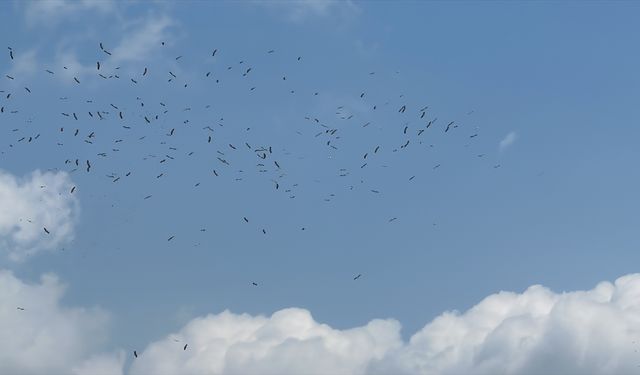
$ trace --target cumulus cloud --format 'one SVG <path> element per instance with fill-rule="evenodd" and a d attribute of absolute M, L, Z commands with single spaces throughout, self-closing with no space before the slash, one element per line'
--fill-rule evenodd
<path fill-rule="evenodd" d="M 500 141 L 499 146 L 499 150 L 502 151 L 509 147 L 510 146 L 517 140 L 517 133 L 513 131 L 509 133 Z"/>
<path fill-rule="evenodd" d="M 607 282 L 600 283 L 592 290 L 557 294 L 541 286 L 531 286 L 523 294 L 503 292 L 490 296 L 463 314 L 452 312 L 441 315 L 412 337 L 409 343 L 401 350 L 389 356 L 384 363 L 377 364 L 382 371 L 391 370 L 397 373 L 452 374 L 618 374 L 635 372 L 640 364 L 640 356 L 637 351 L 640 334 L 640 274 L 620 277 L 614 284 Z"/>
<path fill-rule="evenodd" d="M 391 320 L 374 320 L 365 326 L 342 331 L 316 322 L 307 310 L 292 308 L 276 312 L 271 317 L 239 315 L 228 312 L 194 319 L 179 332 L 149 346 L 135 362 L 131 370 L 131 374 L 173 374 L 178 373 L 201 374 L 322 374 L 363 373 L 370 361 L 382 359 L 385 353 L 401 345 L 400 324 Z M 182 350 L 184 343 L 189 344 L 187 352 Z"/>
<path fill-rule="evenodd" d="M 0 374 L 107 374 L 114 375 L 121 374 L 124 362 L 124 352 L 99 354 L 100 349 L 108 339 L 109 315 L 101 309 L 70 308 L 61 305 L 60 301 L 64 293 L 65 288 L 54 275 L 43 275 L 39 283 L 33 284 L 26 283 L 14 276 L 10 271 L 0 270 L 0 338 Z"/>
<path fill-rule="evenodd" d="M 20 261 L 32 255 L 42 251 L 55 249 L 62 244 L 72 239 L 74 234 L 74 225 L 78 215 L 79 207 L 78 201 L 70 191 L 73 185 L 68 174 L 64 172 L 44 172 L 36 171 L 25 177 L 19 178 L 0 170 L 0 251 L 5 252 L 12 261 Z M 48 230 L 50 234 L 45 233 L 44 228 Z"/>
<path fill-rule="evenodd" d="M 277 312 L 270 317 L 233 314 L 229 312 L 194 319 L 178 332 L 148 346 L 132 366 L 130 374 L 253 374 L 496 374 L 610 374 L 633 373 L 640 362 L 640 298 L 640 274 L 623 276 L 613 283 L 605 282 L 588 291 L 557 293 L 538 285 L 530 287 L 522 293 L 501 292 L 488 297 L 464 313 L 446 311 L 405 342 L 401 341 L 399 323 L 393 320 L 375 320 L 364 326 L 346 330 L 338 330 L 317 322 L 304 309 L 288 309 Z M 181 350 L 185 343 L 190 344 L 186 351 Z"/>
<path fill-rule="evenodd" d="M 54 275 L 44 275 L 38 283 L 32 284 L 20 280 L 9 271 L 0 270 L 0 337 L 9 339 L 0 340 L 0 373 L 21 374 L 67 373 L 76 375 L 93 374 L 199 374 L 445 374 L 633 374 L 640 364 L 640 274 L 627 275 L 612 282 L 602 282 L 590 290 L 558 293 L 539 285 L 531 286 L 522 293 L 500 292 L 489 296 L 465 312 L 452 311 L 441 314 L 405 342 L 400 336 L 400 323 L 394 320 L 374 320 L 363 326 L 342 330 L 317 322 L 306 309 L 294 308 L 281 310 L 268 317 L 224 312 L 193 319 L 177 332 L 147 346 L 124 372 L 126 356 L 125 351 L 105 352 L 103 348 L 108 338 L 109 314 L 98 308 L 65 307 L 61 303 L 65 288 Z"/>

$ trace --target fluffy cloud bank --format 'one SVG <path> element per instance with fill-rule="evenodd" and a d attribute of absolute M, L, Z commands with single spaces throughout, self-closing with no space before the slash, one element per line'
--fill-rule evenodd
<path fill-rule="evenodd" d="M 640 273 L 618 278 L 614 284 L 607 282 L 600 283 L 592 290 L 557 294 L 541 286 L 532 286 L 522 294 L 503 292 L 489 296 L 464 314 L 446 313 L 437 318 L 412 337 L 409 343 L 399 351 L 391 355 L 372 372 L 385 372 L 391 370 L 396 373 L 455 374 L 627 374 L 638 370 L 640 355 L 637 351 L 640 337 Z"/>
<path fill-rule="evenodd" d="M 502 292 L 489 296 L 465 313 L 449 312 L 442 314 L 405 342 L 401 341 L 399 323 L 392 320 L 374 320 L 365 326 L 346 330 L 337 330 L 313 320 L 309 312 L 301 309 L 286 309 L 277 312 L 270 317 L 239 315 L 228 312 L 194 319 L 178 332 L 148 346 L 133 363 L 131 374 L 358 374 L 625 374 L 635 372 L 640 364 L 640 317 L 640 274 L 623 276 L 613 283 L 603 282 L 591 290 L 557 294 L 541 286 L 532 286 L 522 293 Z"/>
<path fill-rule="evenodd" d="M 96 354 L 108 337 L 108 315 L 100 309 L 68 308 L 59 304 L 64 292 L 64 287 L 54 275 L 44 275 L 38 284 L 28 284 L 18 279 L 10 271 L 0 270 L 0 338 L 0 374 L 72 374 L 76 375 L 91 374 L 121 374 L 124 361 L 124 353 L 104 354 Z"/>
<path fill-rule="evenodd" d="M 125 352 L 106 353 L 99 351 L 107 336 L 108 318 L 105 312 L 98 309 L 65 308 L 59 304 L 64 290 L 54 275 L 44 275 L 39 284 L 31 285 L 23 282 L 7 271 L 0 271 L 0 336 L 8 339 L 0 340 L 0 373 L 23 374 L 57 373 L 82 374 L 343 374 L 628 374 L 638 370 L 640 359 L 640 274 L 624 276 L 612 283 L 604 282 L 587 291 L 555 293 L 541 286 L 532 286 L 522 293 L 501 292 L 488 297 L 464 313 L 448 312 L 439 316 L 404 343 L 400 335 L 400 324 L 393 320 L 373 320 L 365 326 L 341 330 L 316 322 L 307 310 L 295 308 L 280 310 L 269 317 L 225 312 L 194 319 L 177 332 L 138 351 L 138 359 L 130 358 L 131 366 L 125 371 Z"/>
<path fill-rule="evenodd" d="M 12 261 L 20 261 L 31 255 L 41 251 L 54 249 L 63 243 L 73 238 L 74 225 L 78 212 L 78 202 L 70 191 L 73 185 L 67 173 L 63 172 L 53 173 L 36 171 L 23 178 L 18 178 L 10 174 L 0 171 L 0 252 L 6 253 Z M 45 233 L 44 228 L 48 230 L 50 234 Z"/>
<path fill-rule="evenodd" d="M 270 317 L 244 315 L 236 315 L 229 312 L 194 319 L 178 333 L 150 345 L 135 362 L 131 370 L 131 374 L 174 374 L 178 373 L 201 374 L 363 374 L 371 361 L 382 359 L 386 353 L 401 346 L 399 323 L 389 320 L 375 320 L 363 327 L 341 331 L 316 322 L 307 310 L 292 308 L 276 312 Z M 184 344 L 189 344 L 187 351 L 183 350 Z"/>

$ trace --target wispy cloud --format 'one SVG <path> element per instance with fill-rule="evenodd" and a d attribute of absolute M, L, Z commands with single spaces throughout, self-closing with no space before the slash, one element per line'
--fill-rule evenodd
<path fill-rule="evenodd" d="M 360 9 L 353 0 L 296 0 L 292 1 L 282 0 L 275 0 L 273 1 L 256 1 L 255 3 L 261 5 L 270 7 L 281 11 L 283 15 L 293 22 L 299 23 L 313 17 L 340 17 L 342 18 L 355 15 L 359 13 Z"/>
<path fill-rule="evenodd" d="M 169 37 L 168 30 L 173 24 L 172 19 L 166 15 L 160 15 L 156 16 L 150 16 L 136 23 L 136 26 L 124 32 L 120 40 L 119 44 L 112 49 L 112 54 L 110 61 L 114 63 L 143 61 L 148 60 L 151 54 L 159 49 L 162 41 L 165 41 Z"/>
<path fill-rule="evenodd" d="M 115 1 L 111 0 L 43 0 L 41 1 L 31 1 L 25 2 L 25 15 L 27 24 L 31 26 L 52 26 L 75 14 L 85 11 L 104 13 L 108 13 L 114 11 L 116 6 Z"/>
<path fill-rule="evenodd" d="M 38 64 L 37 57 L 37 53 L 36 49 L 31 49 L 14 54 L 15 58 L 12 62 L 11 67 L 7 74 L 11 76 L 19 79 L 24 76 L 29 76 L 35 73 L 39 69 Z"/>
<path fill-rule="evenodd" d="M 512 145 L 516 141 L 518 137 L 516 132 L 514 131 L 513 131 L 509 133 L 500 141 L 499 146 L 499 151 L 503 151 Z"/>
<path fill-rule="evenodd" d="M 169 14 L 170 7 L 162 4 L 153 4 L 145 16 L 132 16 L 125 10 L 132 4 L 110 0 L 50 0 L 26 2 L 23 9 L 28 25 L 49 27 L 75 16 L 80 33 L 74 28 L 73 32 L 57 31 L 57 36 L 48 47 L 54 51 L 46 51 L 44 46 L 24 47 L 14 52 L 15 60 L 5 73 L 15 78 L 17 82 L 23 81 L 47 69 L 54 71 L 56 80 L 74 84 L 73 78 L 86 79 L 90 77 L 98 79 L 95 62 L 88 63 L 79 57 L 83 56 L 77 48 L 86 48 L 87 42 L 100 54 L 99 58 L 104 72 L 116 73 L 113 69 L 122 65 L 122 72 L 127 69 L 127 64 L 150 60 L 161 48 L 161 42 L 166 41 L 168 45 L 173 41 L 171 30 L 175 23 Z M 98 42 L 104 42 L 105 49 L 109 51 L 110 55 L 98 51 Z M 100 20 L 94 20 L 95 13 L 107 16 Z"/>

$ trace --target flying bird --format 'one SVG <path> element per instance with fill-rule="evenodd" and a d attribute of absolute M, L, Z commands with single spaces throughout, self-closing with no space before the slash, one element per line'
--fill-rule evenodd
<path fill-rule="evenodd" d="M 446 126 L 445 133 L 449 131 L 450 127 L 455 123 L 453 121 L 451 122 Z"/>

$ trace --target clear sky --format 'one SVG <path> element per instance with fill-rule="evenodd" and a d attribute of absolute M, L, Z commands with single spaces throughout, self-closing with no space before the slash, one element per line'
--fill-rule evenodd
<path fill-rule="evenodd" d="M 309 310 L 316 321 L 340 330 L 362 326 L 377 318 L 398 320 L 404 341 L 446 310 L 466 311 L 489 295 L 504 290 L 520 293 L 537 283 L 557 292 L 592 289 L 598 282 L 637 272 L 640 169 L 638 100 L 640 96 L 638 2 L 329 2 L 325 1 L 117 2 L 105 1 L 0 2 L 0 107 L 0 168 L 6 177 L 27 183 L 34 170 L 53 172 L 65 189 L 51 196 L 72 213 L 37 224 L 37 235 L 17 239 L 12 225 L 0 223 L 1 267 L 26 284 L 38 283 L 42 274 L 53 273 L 67 286 L 61 305 L 97 307 L 111 315 L 106 350 L 125 350 L 129 367 L 131 353 L 178 330 L 194 318 L 224 311 L 268 316 L 289 306 Z M 59 230 L 55 243 L 41 243 L 47 224 Z M 5 203 L 5 222 L 26 221 Z"/>

